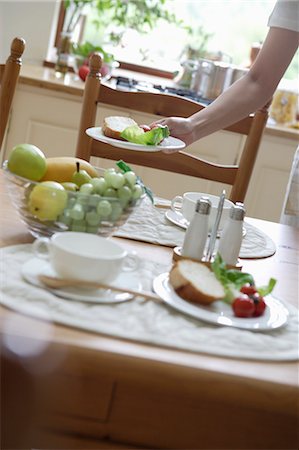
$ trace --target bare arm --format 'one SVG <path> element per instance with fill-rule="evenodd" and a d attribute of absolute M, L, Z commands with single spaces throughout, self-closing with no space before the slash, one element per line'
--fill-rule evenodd
<path fill-rule="evenodd" d="M 235 83 L 215 100 L 214 102 L 203 110 L 186 119 L 180 118 L 171 118 L 160 121 L 169 126 L 172 135 L 180 138 L 189 144 L 220 129 L 227 127 L 263 106 L 269 101 L 282 77 L 290 63 L 298 47 L 299 37 L 299 33 L 280 28 L 272 27 L 269 31 L 262 48 L 254 64 L 247 74 Z"/>

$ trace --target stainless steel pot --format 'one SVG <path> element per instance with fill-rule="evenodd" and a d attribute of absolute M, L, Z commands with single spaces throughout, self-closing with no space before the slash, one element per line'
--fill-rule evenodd
<path fill-rule="evenodd" d="M 198 62 L 194 60 L 186 60 L 181 62 L 181 69 L 178 74 L 174 79 L 174 82 L 179 86 L 185 88 L 191 88 L 191 85 L 194 74 L 197 71 L 198 67 Z"/>
<path fill-rule="evenodd" d="M 203 60 L 198 61 L 198 66 L 196 72 L 194 72 L 193 79 L 191 85 L 191 89 L 195 91 L 198 94 L 207 99 L 213 100 L 219 96 L 231 83 L 232 75 L 232 68 L 231 64 L 219 61 Z"/>
<path fill-rule="evenodd" d="M 232 66 L 232 76 L 230 85 L 231 84 L 232 84 L 239 79 L 245 75 L 249 70 L 250 69 L 238 66 Z"/>

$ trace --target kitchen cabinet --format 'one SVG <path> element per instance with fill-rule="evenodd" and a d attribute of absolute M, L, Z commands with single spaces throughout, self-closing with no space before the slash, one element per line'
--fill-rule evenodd
<path fill-rule="evenodd" d="M 1 405 L 8 414 L 2 418 L 3 441 L 6 449 L 19 448 L 110 449 L 208 449 L 231 448 L 239 449 L 258 448 L 292 448 L 296 438 L 296 402 L 288 399 L 297 397 L 291 386 L 286 393 L 288 397 L 285 402 L 281 402 L 281 396 L 273 396 L 271 383 L 261 382 L 253 384 L 249 377 L 245 382 L 241 377 L 227 376 L 206 370 L 198 371 L 196 375 L 189 368 L 174 364 L 165 365 L 143 358 L 129 358 L 104 352 L 77 347 L 71 344 L 48 346 L 45 352 L 32 358 L 22 359 L 15 355 L 1 355 L 2 382 L 1 386 L 3 397 Z M 22 338 L 22 345 L 32 345 L 22 336 L 14 339 L 15 344 Z M 244 396 L 244 383 L 247 384 L 247 395 Z M 277 423 L 279 432 L 273 432 Z"/>
<path fill-rule="evenodd" d="M 34 144 L 41 148 L 47 156 L 60 156 L 73 155 L 76 143 L 81 106 L 82 92 L 82 84 L 75 94 L 61 88 L 56 90 L 54 85 L 47 89 L 37 82 L 23 83 L 21 78 L 15 97 L 10 122 L 2 155 L 7 156 L 14 145 L 25 142 Z M 266 129 L 261 144 L 245 203 L 248 216 L 274 221 L 279 221 L 290 170 L 298 142 L 298 135 L 289 133 L 277 135 L 271 133 Z M 156 195 L 170 199 L 176 195 L 188 191 L 208 192 L 219 195 L 224 186 L 229 194 L 230 187 L 213 182 L 147 168 L 134 168 Z M 239 160 L 244 137 L 224 131 L 220 131 L 193 144 L 188 150 L 204 159 L 219 163 L 234 164 Z M 130 110 L 129 108 L 118 108 L 107 105 L 100 104 L 98 110 L 97 123 L 100 127 L 104 117 L 111 115 L 129 115 L 139 123 L 149 123 L 155 120 L 155 116 Z M 94 158 L 92 162 L 96 165 L 103 167 L 108 167 L 115 163 Z"/>

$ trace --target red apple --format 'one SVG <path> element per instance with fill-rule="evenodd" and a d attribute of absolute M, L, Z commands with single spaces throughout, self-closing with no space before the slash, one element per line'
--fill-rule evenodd
<path fill-rule="evenodd" d="M 102 76 L 103 77 L 107 76 L 110 70 L 110 68 L 108 64 L 104 63 L 103 63 L 100 71 Z"/>
<path fill-rule="evenodd" d="M 82 65 L 79 69 L 78 73 L 80 78 L 84 81 L 85 81 L 87 76 L 89 73 L 89 67 L 86 65 Z"/>

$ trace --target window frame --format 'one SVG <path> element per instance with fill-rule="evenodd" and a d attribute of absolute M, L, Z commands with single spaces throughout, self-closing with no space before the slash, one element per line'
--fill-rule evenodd
<path fill-rule="evenodd" d="M 174 73 L 169 71 L 158 69 L 153 67 L 140 65 L 131 63 L 124 61 L 118 61 L 120 65 L 119 68 L 125 70 L 136 72 L 168 79 L 173 79 L 175 75 Z M 59 45 L 60 35 L 63 30 L 63 26 L 65 18 L 66 12 L 64 5 L 64 1 L 62 0 L 60 2 L 60 7 L 59 11 L 55 37 L 54 44 L 54 48 L 58 48 Z M 43 64 L 46 67 L 54 67 L 55 63 L 53 61 L 45 60 Z M 85 24 L 85 20 L 82 20 L 82 26 L 80 34 L 83 34 Z M 71 67 L 69 71 L 73 71 Z"/>

